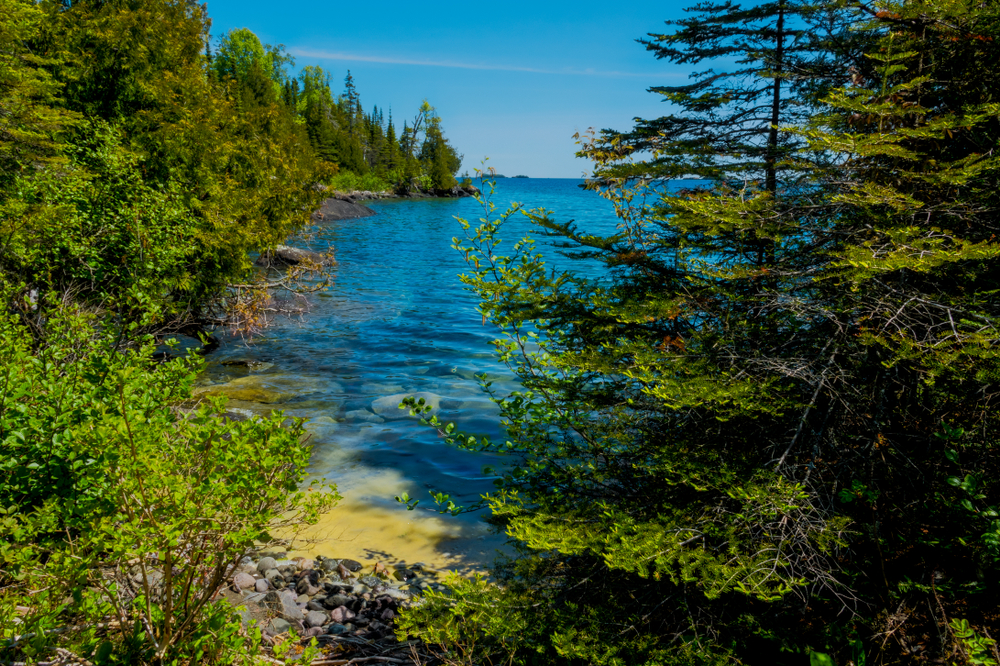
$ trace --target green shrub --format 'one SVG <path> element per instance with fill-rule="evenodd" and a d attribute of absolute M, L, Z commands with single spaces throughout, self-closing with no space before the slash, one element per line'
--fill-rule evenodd
<path fill-rule="evenodd" d="M 66 647 L 98 663 L 226 663 L 254 643 L 241 636 L 234 609 L 212 601 L 231 569 L 254 547 L 271 541 L 271 528 L 309 523 L 339 498 L 331 487 L 300 488 L 310 456 L 300 423 L 284 428 L 282 414 L 239 422 L 222 418 L 222 400 L 184 411 L 171 406 L 187 396 L 200 363 L 195 357 L 155 365 L 151 344 L 122 354 L 96 329 L 97 319 L 63 309 L 47 313 L 44 347 L 31 349 L 24 326 L 6 314 L 0 316 L 0 517 L 0 616 L 18 618 L 15 623 L 0 623 L 0 660 L 39 658 Z"/>
<path fill-rule="evenodd" d="M 336 191 L 347 192 L 361 191 L 372 192 L 388 192 L 393 189 L 391 184 L 376 174 L 370 172 L 363 175 L 359 175 L 345 170 L 340 172 L 329 181 L 330 187 Z"/>

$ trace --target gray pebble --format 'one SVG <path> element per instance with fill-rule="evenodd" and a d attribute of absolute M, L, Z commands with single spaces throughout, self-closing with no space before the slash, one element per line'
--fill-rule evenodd
<path fill-rule="evenodd" d="M 281 550 L 274 549 L 270 550 L 261 551 L 259 554 L 260 557 L 269 557 L 277 559 L 281 559 L 287 557 L 287 552 Z"/>
<path fill-rule="evenodd" d="M 342 606 L 346 606 L 353 602 L 353 597 L 343 594 L 334 594 L 327 597 L 323 602 L 324 606 L 329 609 L 336 608 Z"/>
<path fill-rule="evenodd" d="M 395 588 L 389 587 L 382 591 L 382 595 L 387 596 L 395 600 L 406 600 L 410 598 L 410 594 L 404 591 Z"/>
<path fill-rule="evenodd" d="M 268 592 L 260 602 L 260 604 L 273 610 L 283 619 L 290 621 L 301 621 L 304 617 L 301 609 L 295 603 L 293 598 L 289 599 L 286 593 Z"/>
<path fill-rule="evenodd" d="M 300 594 L 311 596 L 314 596 L 320 592 L 320 588 L 313 585 L 308 577 L 303 577 L 298 582 L 296 586 L 296 591 Z"/>
<path fill-rule="evenodd" d="M 342 606 L 333 610 L 330 615 L 334 622 L 343 624 L 344 623 L 355 618 L 356 614 L 352 611 L 344 606 Z"/>
<path fill-rule="evenodd" d="M 339 563 L 352 572 L 356 572 L 362 569 L 362 564 L 354 560 L 348 559 L 344 559 L 339 561 Z"/>
<path fill-rule="evenodd" d="M 276 569 L 277 565 L 275 559 L 271 557 L 265 557 L 260 560 L 257 566 L 257 571 L 263 574 L 272 569 Z"/>
<path fill-rule="evenodd" d="M 270 636 L 274 636 L 288 632 L 290 630 L 291 626 L 289 622 L 280 618 L 272 618 L 269 622 L 264 632 Z"/>
<path fill-rule="evenodd" d="M 349 630 L 343 624 L 335 623 L 327 626 L 327 634 L 334 635 L 340 635 L 345 633 Z"/>
<path fill-rule="evenodd" d="M 324 625 L 329 622 L 330 616 L 326 613 L 313 610 L 315 611 L 309 611 L 305 616 L 305 626 L 308 628 L 319 627 Z"/>
<path fill-rule="evenodd" d="M 267 580 L 263 579 L 258 579 L 260 580 L 256 580 L 255 585 L 256 592 L 260 593 L 264 593 L 270 590 L 270 586 Z"/>
<path fill-rule="evenodd" d="M 246 573 L 237 573 L 233 578 L 233 585 L 238 590 L 253 588 L 256 582 L 253 576 Z"/>

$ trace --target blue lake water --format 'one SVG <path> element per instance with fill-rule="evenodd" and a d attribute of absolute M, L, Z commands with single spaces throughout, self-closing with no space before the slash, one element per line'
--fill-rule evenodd
<path fill-rule="evenodd" d="M 476 299 L 457 279 L 466 269 L 462 256 L 451 248 L 452 238 L 464 234 L 456 216 L 476 224 L 484 210 L 474 199 L 400 199 L 369 202 L 377 214 L 369 218 L 322 223 L 291 244 L 324 252 L 332 248 L 338 264 L 332 271 L 333 283 L 326 291 L 309 296 L 310 310 L 300 318 L 279 321 L 248 348 L 234 340 L 212 355 L 203 383 L 224 383 L 251 377 L 292 396 L 282 403 L 258 408 L 281 408 L 286 415 L 307 418 L 314 447 L 311 473 L 336 483 L 346 500 L 307 535 L 317 542 L 301 548 L 307 552 L 365 560 L 422 561 L 430 566 L 459 568 L 480 566 L 491 559 L 503 539 L 490 533 L 479 516 L 441 517 L 435 512 L 427 490 L 449 491 L 460 503 L 471 502 L 492 489 L 492 479 L 482 468 L 503 465 L 502 458 L 460 451 L 446 444 L 438 434 L 394 406 L 401 394 L 430 393 L 440 401 L 440 418 L 465 430 L 501 438 L 498 414 L 472 375 L 486 372 L 502 393 L 516 388 L 509 371 L 495 361 L 490 343 L 497 331 L 476 312 Z M 500 179 L 493 197 L 499 213 L 515 200 L 528 208 L 548 208 L 556 220 L 574 220 L 581 229 L 609 233 L 617 222 L 612 205 L 573 179 Z M 533 229 L 528 219 L 518 215 L 503 236 L 507 246 Z M 392 498 L 404 492 L 423 502 L 411 513 Z M 551 239 L 537 238 L 540 250 L 553 255 Z M 244 360 L 261 363 L 246 369 L 224 363 Z"/>

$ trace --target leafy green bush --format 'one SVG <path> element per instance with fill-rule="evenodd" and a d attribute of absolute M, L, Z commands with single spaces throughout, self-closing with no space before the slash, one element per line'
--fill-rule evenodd
<path fill-rule="evenodd" d="M 171 406 L 187 396 L 200 363 L 194 358 L 154 364 L 151 345 L 121 354 L 95 327 L 99 320 L 63 309 L 48 312 L 44 347 L 34 350 L 23 326 L 9 315 L 0 315 L 0 508 L 0 615 L 18 620 L 0 624 L 0 658 L 38 657 L 66 647 L 98 663 L 225 663 L 248 644 L 238 636 L 239 622 L 231 609 L 212 600 L 225 579 L 248 551 L 271 540 L 270 529 L 310 523 L 339 498 L 329 487 L 300 488 L 310 456 L 299 424 L 283 428 L 281 415 L 243 421 L 222 418 L 222 401 L 184 410 Z"/>
<path fill-rule="evenodd" d="M 363 191 L 372 192 L 388 192 L 393 189 L 391 184 L 378 176 L 377 174 L 370 172 L 363 175 L 359 175 L 345 170 L 340 172 L 329 181 L 329 186 L 336 191 L 345 192 Z"/>

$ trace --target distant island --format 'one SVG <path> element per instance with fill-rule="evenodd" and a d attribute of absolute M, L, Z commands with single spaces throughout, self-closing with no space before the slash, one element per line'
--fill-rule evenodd
<path fill-rule="evenodd" d="M 528 176 L 524 175 L 517 175 L 512 178 L 525 178 L 523 179 L 529 178 Z"/>

